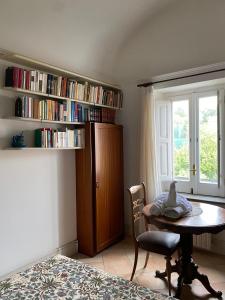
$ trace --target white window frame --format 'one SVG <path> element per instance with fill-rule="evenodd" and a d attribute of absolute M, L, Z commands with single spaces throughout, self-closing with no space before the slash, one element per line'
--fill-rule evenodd
<path fill-rule="evenodd" d="M 196 160 L 195 158 L 196 163 L 196 167 L 198 171 L 196 175 L 196 185 L 194 189 L 194 194 L 202 194 L 219 196 L 223 196 L 224 194 L 224 190 L 221 185 L 221 175 L 220 177 L 218 173 L 218 183 L 205 183 L 200 181 L 200 151 L 199 138 L 200 140 L 199 133 L 199 99 L 203 97 L 217 96 L 218 100 L 218 137 L 222 135 L 221 134 L 220 131 L 221 126 L 220 121 L 222 116 L 219 116 L 221 108 L 220 99 L 220 91 L 218 90 L 213 90 L 199 93 L 195 93 L 194 97 L 194 101 L 196 116 L 196 130 L 195 128 L 196 136 L 195 142 L 196 144 Z M 219 161 L 217 159 L 219 171 L 223 166 L 221 164 L 221 152 L 222 148 L 218 138 L 218 151 Z M 220 166 L 219 164 L 220 161 Z"/>
<path fill-rule="evenodd" d="M 219 119 L 218 125 L 220 138 L 219 148 L 220 156 L 220 165 L 219 184 L 204 183 L 200 183 L 199 176 L 199 172 L 194 176 L 192 172 L 190 172 L 190 182 L 186 180 L 181 180 L 175 179 L 177 182 L 177 191 L 180 192 L 206 195 L 211 196 L 216 196 L 225 197 L 225 105 L 224 101 L 225 95 L 225 87 L 214 87 L 209 87 L 193 90 L 189 92 L 171 93 L 162 99 L 157 104 L 156 116 L 158 135 L 157 144 L 160 154 L 160 150 L 162 146 L 163 139 L 160 138 L 160 116 L 159 118 L 160 111 L 157 107 L 165 105 L 167 106 L 167 115 L 166 119 L 168 120 L 167 128 L 168 132 L 167 139 L 168 148 L 167 159 L 167 167 L 170 168 L 164 176 L 161 176 L 163 190 L 168 190 L 169 184 L 173 178 L 173 153 L 172 149 L 173 143 L 173 133 L 172 126 L 173 122 L 172 117 L 172 102 L 189 99 L 189 123 L 190 153 L 189 151 L 190 159 L 190 168 L 191 170 L 194 163 L 199 170 L 199 145 L 193 146 L 196 142 L 198 138 L 198 126 L 199 98 L 203 96 L 214 95 L 217 93 L 218 97 Z M 160 159 L 159 162 L 161 165 Z"/>

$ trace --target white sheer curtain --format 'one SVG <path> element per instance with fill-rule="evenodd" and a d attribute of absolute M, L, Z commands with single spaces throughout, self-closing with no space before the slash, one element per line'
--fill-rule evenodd
<path fill-rule="evenodd" d="M 141 124 L 140 128 L 141 132 L 140 137 L 140 178 L 146 185 L 147 202 L 151 202 L 158 195 L 162 192 L 161 187 L 158 164 L 158 160 L 156 146 L 156 127 L 155 114 L 156 116 L 155 107 L 156 107 L 155 102 L 154 91 L 153 87 L 141 88 L 142 95 L 141 96 Z"/>

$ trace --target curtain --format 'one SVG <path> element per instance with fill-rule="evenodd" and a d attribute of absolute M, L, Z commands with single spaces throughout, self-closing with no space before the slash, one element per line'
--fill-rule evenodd
<path fill-rule="evenodd" d="M 141 88 L 141 121 L 140 128 L 141 132 L 140 137 L 140 179 L 145 183 L 146 187 L 146 191 L 147 201 L 150 202 L 154 200 L 154 198 L 162 192 L 158 164 L 159 166 L 156 145 L 156 121 L 155 100 L 153 87 Z"/>

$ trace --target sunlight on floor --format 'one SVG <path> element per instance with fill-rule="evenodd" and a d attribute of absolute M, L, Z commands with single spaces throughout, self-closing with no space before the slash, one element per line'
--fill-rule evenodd
<path fill-rule="evenodd" d="M 101 269 L 111 274 L 120 276 L 126 279 L 129 279 L 132 271 L 134 256 L 134 252 L 132 240 L 126 239 L 112 246 L 94 257 L 90 258 L 81 254 L 76 255 L 75 258 L 93 266 L 99 269 Z M 167 281 L 162 280 L 154 277 L 155 271 L 158 269 L 162 271 L 165 269 L 165 261 L 163 256 L 157 254 L 151 253 L 149 259 L 146 269 L 143 269 L 146 251 L 140 250 L 137 268 L 134 279 L 134 282 L 165 294 L 168 294 Z M 225 299 L 225 256 L 202 251 L 195 250 L 193 256 L 197 264 L 198 262 L 200 272 L 204 273 L 208 276 L 211 283 L 214 288 L 223 292 L 223 299 Z M 206 300 L 217 299 L 210 296 L 205 289 L 196 279 L 191 286 L 187 285 L 183 288 L 181 299 L 187 300 L 198 299 L 208 299 Z M 174 296 L 177 281 L 177 274 L 172 274 L 172 292 Z"/>

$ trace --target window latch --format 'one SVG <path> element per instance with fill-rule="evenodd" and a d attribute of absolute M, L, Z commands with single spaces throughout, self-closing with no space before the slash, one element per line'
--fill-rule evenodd
<path fill-rule="evenodd" d="M 189 170 L 191 171 L 193 176 L 195 176 L 197 171 L 196 168 L 195 164 L 194 163 L 192 169 Z"/>

